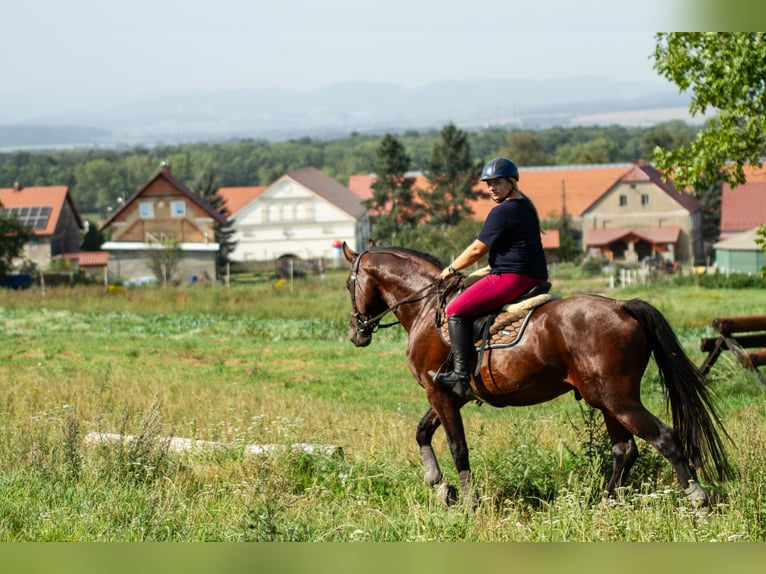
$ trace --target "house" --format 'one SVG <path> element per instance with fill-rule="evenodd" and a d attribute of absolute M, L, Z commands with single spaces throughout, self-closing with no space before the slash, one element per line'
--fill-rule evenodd
<path fill-rule="evenodd" d="M 704 257 L 702 230 L 702 203 L 689 194 L 676 189 L 670 181 L 665 181 L 661 173 L 653 167 L 645 163 L 637 163 L 599 196 L 591 205 L 584 209 L 581 215 L 584 237 L 584 248 L 591 254 L 605 255 L 611 260 L 622 260 L 628 262 L 638 262 L 648 258 L 657 257 L 668 263 L 701 261 Z"/>
<path fill-rule="evenodd" d="M 84 223 L 77 209 L 67 186 L 49 186 L 23 187 L 17 183 L 11 188 L 0 188 L 0 209 L 10 214 L 15 214 L 21 222 L 31 225 L 35 236 L 25 247 L 23 259 L 34 262 L 40 270 L 47 269 L 54 257 L 79 252 L 82 241 L 82 233 L 84 229 Z"/>
<path fill-rule="evenodd" d="M 168 241 L 172 241 L 180 250 L 182 257 L 177 263 L 173 276 L 166 279 L 177 280 L 203 278 L 212 279 L 216 278 L 216 264 L 219 246 L 215 241 L 215 224 L 226 225 L 227 219 L 200 197 L 172 176 L 171 166 L 163 163 L 161 170 L 135 193 L 101 225 L 100 230 L 110 232 L 110 240 L 102 245 L 102 249 L 109 253 L 107 273 L 110 280 L 119 278 L 128 282 L 148 282 L 157 279 L 151 268 L 159 250 L 168 249 Z"/>
<path fill-rule="evenodd" d="M 723 240 L 751 230 L 759 225 L 766 224 L 766 168 L 760 168 L 756 166 L 744 166 L 746 182 L 733 188 L 727 183 L 722 186 L 721 203 L 720 239 Z"/>
<path fill-rule="evenodd" d="M 717 269 L 722 273 L 732 273 L 759 274 L 762 268 L 766 267 L 766 251 L 756 242 L 759 227 L 755 227 L 749 230 L 738 233 L 713 245 Z"/>
<path fill-rule="evenodd" d="M 220 188 L 218 194 L 225 199 L 234 223 L 236 247 L 229 259 L 237 262 L 260 261 L 275 261 L 281 257 L 290 256 L 308 260 L 319 259 L 337 259 L 340 254 L 338 247 L 345 241 L 356 249 L 361 249 L 369 236 L 369 218 L 361 200 L 346 187 L 314 167 L 305 167 L 287 173 L 265 188 Z"/>
<path fill-rule="evenodd" d="M 623 164 L 525 167 L 520 168 L 519 187 L 534 203 L 541 219 L 551 221 L 560 219 L 564 213 L 569 220 L 569 227 L 577 236 L 581 232 L 582 226 L 581 212 L 590 205 L 625 173 L 632 168 L 634 164 Z M 372 197 L 372 184 L 375 180 L 375 174 L 350 175 L 348 187 L 363 199 Z M 489 198 L 480 198 L 469 203 L 475 220 L 484 221 L 488 213 L 496 204 Z M 543 244 L 550 261 L 555 261 L 555 253 L 559 247 L 559 231 L 549 229 L 542 235 Z M 428 189 L 429 183 L 426 177 L 419 173 L 412 173 L 415 180 L 414 187 L 420 189 Z M 486 185 L 482 181 L 475 186 L 477 190 L 486 191 Z"/>
<path fill-rule="evenodd" d="M 746 182 L 733 188 L 727 183 L 722 186 L 720 232 L 720 241 L 713 245 L 716 265 L 719 271 L 727 273 L 736 272 L 756 274 L 766 265 L 766 253 L 761 245 L 755 243 L 758 228 L 766 223 L 766 169 L 755 166 L 744 166 Z"/>

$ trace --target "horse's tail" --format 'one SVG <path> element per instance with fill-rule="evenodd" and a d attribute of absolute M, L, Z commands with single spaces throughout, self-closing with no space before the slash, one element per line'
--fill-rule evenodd
<path fill-rule="evenodd" d="M 731 439 L 722 424 L 713 402 L 713 394 L 700 370 L 688 358 L 671 327 L 660 311 L 645 301 L 634 299 L 625 302 L 624 309 L 641 324 L 647 335 L 648 343 L 659 369 L 659 377 L 669 401 L 674 427 L 680 438 L 684 450 L 689 460 L 707 476 L 715 476 L 720 480 L 732 478 L 734 474 L 725 450 L 720 432 L 730 441 Z"/>

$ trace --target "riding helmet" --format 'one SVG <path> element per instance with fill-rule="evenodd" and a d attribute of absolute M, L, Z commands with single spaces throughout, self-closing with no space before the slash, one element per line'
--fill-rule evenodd
<path fill-rule="evenodd" d="M 498 178 L 512 178 L 518 181 L 519 179 L 519 174 L 518 167 L 510 160 L 506 158 L 494 158 L 487 163 L 483 169 L 481 177 L 481 181 L 485 181 Z"/>

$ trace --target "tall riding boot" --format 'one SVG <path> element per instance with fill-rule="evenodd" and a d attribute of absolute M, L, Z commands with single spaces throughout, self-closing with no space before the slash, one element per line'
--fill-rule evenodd
<path fill-rule="evenodd" d="M 476 399 L 470 387 L 470 375 L 475 351 L 474 347 L 473 320 L 455 314 L 448 318 L 448 328 L 453 356 L 454 370 L 450 372 L 436 374 L 434 381 L 449 388 L 457 395 L 470 400 Z"/>

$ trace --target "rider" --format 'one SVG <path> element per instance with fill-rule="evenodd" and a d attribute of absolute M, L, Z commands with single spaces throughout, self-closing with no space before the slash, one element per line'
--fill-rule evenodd
<path fill-rule="evenodd" d="M 489 161 L 482 170 L 481 180 L 485 182 L 492 200 L 498 204 L 490 211 L 477 238 L 449 265 L 440 273 L 443 280 L 472 265 L 487 254 L 491 272 L 467 288 L 450 302 L 446 309 L 451 347 L 454 360 L 454 371 L 431 374 L 436 382 L 449 388 L 461 397 L 471 399 L 475 398 L 470 388 L 470 375 L 475 352 L 472 320 L 512 301 L 536 285 L 548 280 L 547 262 L 542 245 L 540 221 L 534 203 L 518 188 L 519 174 L 517 166 L 508 158 L 496 158 Z"/>

